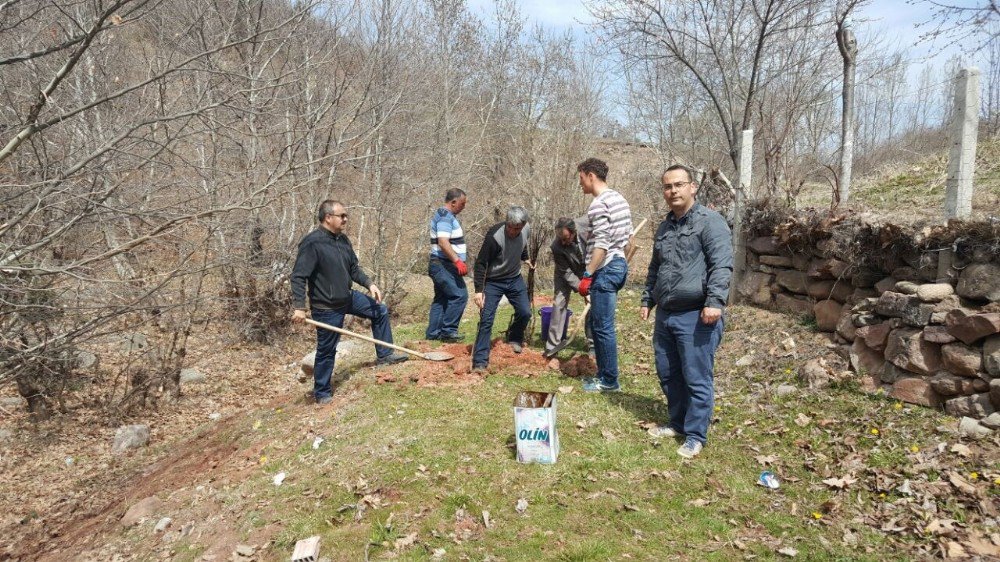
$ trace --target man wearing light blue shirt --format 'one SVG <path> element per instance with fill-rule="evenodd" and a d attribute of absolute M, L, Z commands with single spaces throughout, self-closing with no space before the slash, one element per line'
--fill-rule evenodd
<path fill-rule="evenodd" d="M 431 248 L 428 273 L 434 284 L 434 298 L 430 308 L 429 321 L 425 336 L 429 340 L 440 340 L 448 342 L 460 341 L 461 337 L 458 333 L 459 323 L 468 300 L 468 292 L 463 278 L 468 272 L 466 263 L 467 249 L 463 230 L 456 216 L 465 208 L 467 200 L 466 192 L 458 188 L 451 188 L 446 193 L 444 206 L 437 209 L 431 219 L 429 227 Z"/>

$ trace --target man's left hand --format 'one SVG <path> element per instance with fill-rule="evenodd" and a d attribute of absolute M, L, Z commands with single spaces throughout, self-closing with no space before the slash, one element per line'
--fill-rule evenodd
<path fill-rule="evenodd" d="M 593 281 L 593 277 L 588 277 L 581 280 L 579 286 L 578 291 L 581 296 L 586 297 L 588 296 L 591 285 Z"/>
<path fill-rule="evenodd" d="M 370 293 L 377 303 L 382 303 L 382 294 L 379 288 L 373 283 L 369 288 Z"/>
<path fill-rule="evenodd" d="M 722 308 L 704 307 L 701 312 L 700 317 L 701 322 L 707 325 L 714 325 L 722 316 Z"/>

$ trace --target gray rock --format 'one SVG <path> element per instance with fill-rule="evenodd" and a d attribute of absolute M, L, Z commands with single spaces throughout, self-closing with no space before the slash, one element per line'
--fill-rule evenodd
<path fill-rule="evenodd" d="M 783 268 L 789 268 L 793 266 L 793 262 L 790 257 L 777 255 L 761 255 L 759 258 L 760 263 L 765 265 Z"/>
<path fill-rule="evenodd" d="M 940 407 L 941 403 L 941 398 L 935 391 L 926 377 L 905 377 L 897 380 L 893 385 L 889 395 L 904 402 L 933 408 Z"/>
<path fill-rule="evenodd" d="M 885 362 L 883 354 L 870 348 L 865 344 L 864 339 L 859 337 L 855 339 L 850 349 L 849 362 L 851 368 L 856 372 L 864 374 L 880 375 L 883 370 Z"/>
<path fill-rule="evenodd" d="M 817 359 L 811 359 L 799 369 L 799 379 L 806 383 L 810 389 L 820 389 L 829 386 L 831 379 L 830 373 L 821 360 Z"/>
<path fill-rule="evenodd" d="M 162 517 L 157 523 L 153 531 L 157 533 L 162 533 L 166 531 L 169 527 L 172 521 L 172 519 L 168 517 Z"/>
<path fill-rule="evenodd" d="M 81 350 L 76 352 L 75 357 L 76 368 L 87 370 L 96 369 L 99 365 L 99 360 L 98 356 L 90 352 Z"/>
<path fill-rule="evenodd" d="M 808 268 L 812 258 L 810 254 L 806 253 L 793 253 L 792 255 L 793 265 L 795 269 L 805 272 Z"/>
<path fill-rule="evenodd" d="M 181 369 L 180 376 L 180 382 L 183 384 L 191 384 L 204 382 L 207 378 L 203 373 L 196 369 L 191 368 Z"/>
<path fill-rule="evenodd" d="M 254 548 L 250 546 L 241 544 L 236 546 L 235 550 L 235 554 L 244 557 L 250 557 L 254 556 L 255 552 Z"/>
<path fill-rule="evenodd" d="M 895 269 L 891 272 L 891 276 L 896 279 L 902 281 L 908 281 L 915 282 L 920 280 L 920 276 L 918 271 L 915 268 L 907 266 L 903 266 Z"/>
<path fill-rule="evenodd" d="M 796 393 L 798 389 L 795 385 L 783 384 L 778 386 L 775 390 L 775 394 L 778 396 L 788 396 Z"/>
<path fill-rule="evenodd" d="M 992 432 L 992 430 L 984 426 L 978 420 L 968 417 L 962 417 L 959 424 L 959 436 L 974 440 L 978 440 L 989 436 Z"/>
<path fill-rule="evenodd" d="M 890 362 L 885 361 L 882 369 L 880 378 L 881 382 L 888 384 L 892 384 L 902 379 L 918 376 L 917 374 L 898 367 Z"/>
<path fill-rule="evenodd" d="M 991 377 L 1000 377 L 1000 333 L 986 338 L 983 343 L 982 356 L 983 354 L 983 368 Z"/>
<path fill-rule="evenodd" d="M 908 295 L 916 295 L 920 286 L 916 283 L 911 281 L 899 281 L 895 284 L 894 289 L 896 292 Z"/>
<path fill-rule="evenodd" d="M 882 323 L 883 319 L 878 315 L 871 313 L 860 313 L 852 315 L 852 322 L 855 327 L 859 328 L 876 325 Z"/>
<path fill-rule="evenodd" d="M 772 275 L 754 271 L 750 271 L 741 280 L 738 289 L 740 297 L 747 299 L 759 306 L 769 306 L 773 300 L 773 294 L 771 290 L 771 286 L 776 278 Z"/>
<path fill-rule="evenodd" d="M 8 441 L 13 439 L 13 432 L 9 430 L 4 429 L 0 429 L 0 442 Z"/>
<path fill-rule="evenodd" d="M 25 403 L 24 399 L 20 397 L 5 397 L 0 399 L 0 404 L 3 408 L 12 410 L 21 408 Z"/>
<path fill-rule="evenodd" d="M 150 431 L 148 425 L 128 425 L 119 427 L 115 435 L 112 450 L 112 454 L 120 454 L 130 449 L 142 447 L 148 444 L 150 436 Z"/>
<path fill-rule="evenodd" d="M 780 293 L 775 296 L 775 305 L 777 309 L 788 313 L 800 316 L 812 316 L 813 303 L 809 300 L 803 297 L 797 298 L 786 293 Z"/>
<path fill-rule="evenodd" d="M 314 368 L 315 360 L 315 350 L 305 355 L 300 361 L 299 364 L 301 369 L 303 373 L 306 377 L 313 377 Z"/>
<path fill-rule="evenodd" d="M 970 377 L 976 377 L 982 366 L 982 354 L 980 348 L 969 346 L 959 342 L 944 344 L 941 349 L 942 353 L 943 367 L 948 371 L 961 376 Z"/>
<path fill-rule="evenodd" d="M 956 289 L 957 294 L 962 297 L 977 300 L 989 300 L 995 302 L 1000 301 L 1000 265 L 989 263 L 975 263 L 965 268 L 960 277 Z"/>
<path fill-rule="evenodd" d="M 163 502 L 154 496 L 150 496 L 132 505 L 126 512 L 119 522 L 124 526 L 129 528 L 144 519 L 151 518 L 159 510 Z"/>
<path fill-rule="evenodd" d="M 996 408 L 991 403 L 989 393 L 982 393 L 969 396 L 963 396 L 945 401 L 945 410 L 950 414 L 956 417 L 966 416 L 978 419 L 983 418 L 995 412 Z"/>
<path fill-rule="evenodd" d="M 826 332 L 833 332 L 836 330 L 840 317 L 843 305 L 835 300 L 830 299 L 817 302 L 813 308 L 813 313 L 816 319 L 817 328 L 821 331 Z"/>
<path fill-rule="evenodd" d="M 931 325 L 925 327 L 923 330 L 922 337 L 929 342 L 940 344 L 948 344 L 956 341 L 955 337 L 948 333 L 946 327 L 938 325 Z"/>
<path fill-rule="evenodd" d="M 932 375 L 941 369 L 942 365 L 940 346 L 926 341 L 921 336 L 922 331 L 909 328 L 901 328 L 891 332 L 887 340 L 885 358 L 897 366 L 922 375 Z"/>
<path fill-rule="evenodd" d="M 778 273 L 776 279 L 777 284 L 790 292 L 803 295 L 807 293 L 808 278 L 805 273 L 795 270 L 785 270 Z"/>
<path fill-rule="evenodd" d="M 907 325 L 915 327 L 922 327 L 928 325 L 933 309 L 933 305 L 920 302 L 915 296 L 895 292 L 887 291 L 880 296 L 875 310 L 880 315 L 899 318 Z"/>
<path fill-rule="evenodd" d="M 748 248 L 757 254 L 778 254 L 781 250 L 781 246 L 777 237 L 769 236 L 771 237 L 758 237 L 751 240 L 747 243 Z"/>
<path fill-rule="evenodd" d="M 988 428 L 993 430 L 1000 429 L 1000 412 L 995 412 L 980 420 L 980 424 Z"/>
<path fill-rule="evenodd" d="M 917 289 L 916 294 L 921 301 L 931 303 L 936 303 L 942 301 L 955 293 L 954 289 L 951 284 L 944 283 L 921 284 Z"/>
<path fill-rule="evenodd" d="M 122 334 L 121 339 L 122 352 L 128 354 L 143 351 L 149 347 L 148 339 L 144 334 L 136 332 L 137 333 L 130 333 Z"/>
<path fill-rule="evenodd" d="M 738 367 L 745 367 L 753 365 L 755 361 L 755 356 L 751 353 L 743 356 L 734 363 Z"/>
<path fill-rule="evenodd" d="M 995 408 L 1000 409 L 1000 378 L 990 380 L 989 389 L 989 394 L 991 402 Z"/>

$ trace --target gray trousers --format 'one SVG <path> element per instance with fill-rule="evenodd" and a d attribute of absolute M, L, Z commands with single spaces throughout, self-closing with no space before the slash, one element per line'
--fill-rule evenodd
<path fill-rule="evenodd" d="M 555 290 L 550 323 L 545 346 L 546 351 L 551 350 L 562 341 L 563 329 L 569 309 L 569 299 L 574 292 L 571 286 L 561 279 L 557 279 L 555 283 Z M 589 323 L 585 320 L 585 332 L 587 343 L 587 351 L 593 350 L 593 339 Z"/>

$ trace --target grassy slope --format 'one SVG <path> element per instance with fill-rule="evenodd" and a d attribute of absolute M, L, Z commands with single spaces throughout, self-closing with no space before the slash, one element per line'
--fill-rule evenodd
<path fill-rule="evenodd" d="M 361 370 L 337 392 L 344 398 L 336 410 L 319 410 L 304 404 L 249 414 L 234 433 L 242 446 L 261 451 L 262 458 L 248 476 L 218 491 L 239 541 L 249 541 L 260 529 L 270 529 L 274 543 L 260 555 L 269 560 L 286 560 L 296 540 L 316 533 L 323 537 L 324 554 L 336 560 L 395 557 L 423 561 L 444 548 L 443 559 L 567 560 L 650 559 L 733 559 L 753 554 L 771 558 L 780 548 L 793 547 L 806 559 L 905 559 L 935 551 L 937 539 L 918 530 L 890 536 L 876 527 L 909 511 L 915 501 L 884 487 L 886 482 L 939 480 L 943 475 L 926 467 L 943 461 L 964 474 L 983 474 L 977 482 L 988 501 L 996 503 L 998 486 L 983 479 L 997 477 L 996 443 L 984 444 L 982 452 L 966 460 L 936 449 L 939 442 L 953 443 L 957 438 L 935 427 L 955 422 L 935 412 L 857 393 L 849 387 L 777 398 L 772 388 L 795 380 L 792 370 L 806 358 L 823 352 L 822 337 L 790 319 L 750 308 L 734 307 L 717 365 L 717 419 L 703 455 L 693 462 L 679 459 L 674 441 L 655 442 L 636 424 L 644 420 L 662 421 L 667 413 L 652 370 L 648 330 L 633 312 L 638 302 L 633 292 L 622 300 L 619 329 L 624 393 L 615 396 L 581 394 L 578 382 L 551 373 L 527 379 L 514 372 L 491 376 L 483 385 L 464 388 L 422 388 L 405 383 L 376 385 L 371 371 Z M 563 448 L 554 466 L 522 465 L 513 460 L 511 399 L 520 389 L 554 390 L 561 385 L 576 388 L 559 396 L 558 425 Z M 976 519 L 958 498 L 937 500 L 935 517 L 964 521 Z M 190 536 L 174 547 L 175 559 L 196 559 L 212 538 Z M 755 485 L 762 461 L 771 463 L 784 482 L 780 491 L 769 491 Z M 783 330 L 798 340 L 799 357 L 779 357 Z M 860 480 L 843 492 L 832 489 L 820 480 L 852 474 Z M 754 366 L 737 369 L 735 361 L 749 352 L 758 354 Z M 400 342 L 420 331 L 420 324 L 399 327 Z M 273 487 L 271 477 L 280 470 L 289 474 L 285 485 Z M 315 434 L 327 439 L 317 451 L 310 447 Z M 523 515 L 514 509 L 521 497 L 529 502 Z M 812 419 L 802 427 L 794 421 L 801 413 Z M 490 513 L 490 527 L 483 526 L 483 511 Z M 395 367 L 402 374 L 416 364 Z"/>

